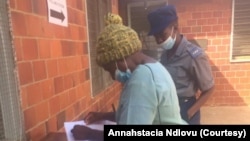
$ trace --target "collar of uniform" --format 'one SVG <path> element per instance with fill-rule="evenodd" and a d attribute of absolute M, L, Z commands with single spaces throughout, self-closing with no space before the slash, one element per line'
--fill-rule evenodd
<path fill-rule="evenodd" d="M 185 50 L 185 46 L 186 46 L 188 41 L 182 34 L 181 36 L 182 38 L 180 44 L 179 44 L 175 54 L 176 56 L 180 56 Z"/>

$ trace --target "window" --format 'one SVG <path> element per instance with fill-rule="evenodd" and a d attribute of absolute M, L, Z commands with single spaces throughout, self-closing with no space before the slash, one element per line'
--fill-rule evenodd
<path fill-rule="evenodd" d="M 15 74 L 15 63 L 14 58 L 11 41 L 10 29 L 8 15 L 7 4 L 5 0 L 1 1 L 0 2 L 0 140 L 3 141 L 11 140 L 14 141 L 24 141 L 25 139 L 24 131 L 23 118 L 20 103 L 19 104 L 20 98 L 18 92 L 18 91 Z"/>
<path fill-rule="evenodd" d="M 167 4 L 169 2 L 165 0 L 159 0 L 155 1 L 135 1 L 128 4 L 128 25 L 132 28 L 137 32 L 142 43 L 142 52 L 158 60 L 159 58 L 160 60 L 160 54 L 162 53 L 162 49 L 157 47 L 159 46 L 157 45 L 154 37 L 153 36 L 149 36 L 147 35 L 150 28 L 147 18 L 148 13 L 152 10 L 160 7 Z"/>
<path fill-rule="evenodd" d="M 233 0 L 233 7 L 232 26 L 233 32 L 232 36 L 231 53 L 231 58 L 230 58 L 232 62 L 237 62 L 250 61 L 250 27 L 250 8 L 249 10 L 250 5 L 250 1 L 248 0 Z"/>
<path fill-rule="evenodd" d="M 91 69 L 90 69 L 92 85 L 91 87 L 92 91 L 92 96 L 94 96 L 99 93 L 107 87 L 113 82 L 111 76 L 110 78 L 110 74 L 97 65 L 96 60 L 96 44 L 98 35 L 100 32 L 104 27 L 104 23 L 103 19 L 105 15 L 109 12 L 111 12 L 111 5 L 110 0 L 87 0 L 87 9 L 88 29 L 89 44 L 90 56 L 90 65 Z"/>

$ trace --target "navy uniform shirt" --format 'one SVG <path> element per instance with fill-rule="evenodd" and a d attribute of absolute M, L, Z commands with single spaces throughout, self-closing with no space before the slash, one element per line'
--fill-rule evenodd
<path fill-rule="evenodd" d="M 195 96 L 198 90 L 202 91 L 202 92 L 207 90 L 211 88 L 214 84 L 214 80 L 212 74 L 210 65 L 207 56 L 203 50 L 203 49 L 195 45 L 190 42 L 184 37 L 183 37 L 176 51 L 175 55 L 173 55 L 168 61 L 167 57 L 167 53 L 166 51 L 162 54 L 161 58 L 161 62 L 167 69 L 171 75 L 173 79 L 176 86 L 178 96 L 181 98 L 182 97 L 190 97 Z"/>

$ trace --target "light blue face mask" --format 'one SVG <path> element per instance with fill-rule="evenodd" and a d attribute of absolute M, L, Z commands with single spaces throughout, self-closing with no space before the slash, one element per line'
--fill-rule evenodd
<path fill-rule="evenodd" d="M 169 38 L 167 39 L 162 43 L 160 44 L 160 48 L 161 47 L 166 50 L 168 50 L 172 49 L 175 43 L 176 39 L 176 34 L 174 40 L 172 37 L 173 31 L 173 27 L 172 30 L 171 36 L 167 37 Z"/>
<path fill-rule="evenodd" d="M 125 63 L 125 64 L 127 68 L 126 72 L 123 72 L 118 69 L 117 62 L 116 64 L 115 79 L 120 82 L 122 83 L 126 83 L 129 78 L 130 78 L 131 74 L 131 72 L 127 65 L 126 61 L 124 59 Z"/>

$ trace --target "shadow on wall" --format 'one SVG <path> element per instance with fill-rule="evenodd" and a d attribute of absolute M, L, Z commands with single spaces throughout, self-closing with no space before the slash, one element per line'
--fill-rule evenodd
<path fill-rule="evenodd" d="M 224 74 L 222 72 L 219 66 L 217 66 L 212 62 L 210 58 L 209 59 L 209 60 L 214 78 L 215 84 L 215 88 L 214 92 L 209 99 L 205 105 L 206 106 L 245 106 L 249 105 L 245 102 L 243 97 L 239 94 L 239 90 L 236 89 L 234 82 L 236 82 L 240 79 L 239 78 L 233 77 L 229 77 L 232 75 L 229 73 L 233 73 L 234 74 L 236 72 L 229 72 L 231 71 L 225 72 L 224 70 Z M 226 66 L 229 67 L 230 67 L 230 65 Z M 227 76 L 224 75 L 225 73 Z"/>

